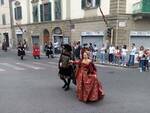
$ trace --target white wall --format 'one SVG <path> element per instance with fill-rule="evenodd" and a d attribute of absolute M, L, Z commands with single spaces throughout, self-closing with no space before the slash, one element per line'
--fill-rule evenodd
<path fill-rule="evenodd" d="M 128 14 L 132 14 L 132 6 L 133 4 L 141 1 L 142 0 L 127 0 L 126 7 L 126 13 Z"/>
<path fill-rule="evenodd" d="M 13 11 L 12 9 L 13 16 L 14 24 L 15 25 L 17 24 L 15 23 L 22 24 L 28 24 L 29 22 L 28 18 L 29 20 L 28 13 L 29 13 L 28 10 L 30 6 L 28 4 L 28 0 L 16 0 L 20 2 L 20 6 L 22 7 L 22 19 L 20 20 L 15 20 L 15 11 L 14 13 L 15 3 L 17 1 L 13 1 L 12 4 Z"/>
<path fill-rule="evenodd" d="M 105 15 L 109 15 L 110 7 L 110 0 L 101 0 L 101 8 L 104 14 Z M 100 17 L 101 15 L 100 10 L 98 8 L 97 13 Z"/>
<path fill-rule="evenodd" d="M 86 15 L 85 14 L 86 10 L 82 10 L 81 5 L 81 0 L 71 0 L 71 19 L 82 18 Z M 109 15 L 110 4 L 109 6 L 110 3 L 110 0 L 101 0 L 101 8 L 104 14 L 105 15 Z M 101 14 L 99 8 L 98 8 L 96 13 L 98 13 L 95 15 L 100 16 Z M 92 17 L 92 14 L 91 15 Z"/>
<path fill-rule="evenodd" d="M 6 22 L 5 28 L 7 25 L 7 27 L 10 26 L 10 15 L 9 6 L 9 2 L 10 1 L 6 0 L 4 1 L 4 5 L 0 5 L 0 27 L 3 27 L 2 22 L 2 15 L 5 14 Z"/>
<path fill-rule="evenodd" d="M 71 0 L 71 19 L 82 18 L 84 17 L 84 10 L 82 10 L 81 5 L 81 0 Z"/>
<path fill-rule="evenodd" d="M 11 32 L 10 17 L 9 2 L 9 0 L 4 0 L 4 5 L 1 5 L 0 3 L 0 48 L 2 43 L 2 42 L 4 38 L 3 32 L 4 33 L 8 33 L 9 36 L 10 48 L 12 45 L 11 41 L 12 43 L 11 39 L 12 40 Z M 7 25 L 3 25 L 2 22 L 2 15 L 5 14 L 6 24 Z"/>

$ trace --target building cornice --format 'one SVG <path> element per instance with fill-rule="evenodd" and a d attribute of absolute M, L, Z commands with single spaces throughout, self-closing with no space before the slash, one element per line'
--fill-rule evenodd
<path fill-rule="evenodd" d="M 50 21 L 35 23 L 23 24 L 20 25 L 22 26 L 35 25 L 48 24 L 52 24 L 67 23 L 65 22 L 72 24 L 79 23 L 94 22 L 99 22 L 97 21 L 102 22 L 103 20 L 102 16 L 96 16 L 94 17 L 90 17 L 84 18 L 74 19 L 68 20 L 70 19 L 66 20 L 62 20 Z M 107 21 L 124 20 L 127 20 L 131 17 L 133 16 L 130 14 L 121 14 L 119 15 L 109 15 L 105 16 Z M 12 25 L 15 27 L 17 27 L 17 25 Z"/>

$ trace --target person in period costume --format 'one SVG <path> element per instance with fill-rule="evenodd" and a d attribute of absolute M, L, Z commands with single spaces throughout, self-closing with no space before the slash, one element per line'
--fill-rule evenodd
<path fill-rule="evenodd" d="M 49 59 L 50 55 L 52 59 L 54 57 L 53 54 L 53 46 L 51 42 L 50 43 L 46 48 L 46 55 Z"/>
<path fill-rule="evenodd" d="M 38 44 L 39 43 L 35 43 L 33 46 L 33 49 L 32 54 L 35 60 L 37 57 L 40 59 L 40 48 Z"/>
<path fill-rule="evenodd" d="M 78 66 L 78 68 L 76 74 L 76 82 L 77 92 L 77 96 L 80 101 L 86 102 L 97 101 L 103 98 L 104 96 L 104 91 L 103 91 L 101 83 L 98 81 L 97 77 L 97 73 L 96 68 L 92 61 L 92 60 L 89 59 L 89 52 L 85 51 L 83 54 L 83 59 L 82 59 L 78 61 L 70 61 L 70 63 L 77 64 Z"/>
<path fill-rule="evenodd" d="M 7 49 L 7 44 L 5 39 L 2 44 L 2 51 L 3 49 L 6 53 Z"/>
<path fill-rule="evenodd" d="M 22 61 L 23 59 L 23 58 L 25 55 L 25 49 L 23 44 L 21 43 L 20 43 L 17 48 L 18 50 L 18 56 L 22 57 L 21 58 Z"/>
<path fill-rule="evenodd" d="M 70 89 L 69 86 L 70 86 L 71 78 L 73 70 L 72 65 L 68 62 L 70 61 L 72 56 L 71 53 L 72 49 L 70 45 L 66 44 L 64 46 L 63 44 L 63 49 L 60 57 L 58 65 L 59 69 L 59 71 L 60 79 L 63 80 L 64 84 L 64 86 L 62 88 L 66 89 L 64 90 L 66 91 Z"/>

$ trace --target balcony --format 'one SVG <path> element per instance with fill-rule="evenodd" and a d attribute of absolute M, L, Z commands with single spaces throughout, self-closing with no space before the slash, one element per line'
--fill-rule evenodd
<path fill-rule="evenodd" d="M 134 4 L 133 4 L 132 8 L 133 10 L 133 14 L 134 20 L 145 19 L 149 18 L 148 19 L 150 18 L 150 1 L 148 0 L 141 0 L 141 1 Z"/>

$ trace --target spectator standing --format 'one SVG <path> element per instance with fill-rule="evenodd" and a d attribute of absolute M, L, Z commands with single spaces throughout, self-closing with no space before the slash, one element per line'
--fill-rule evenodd
<path fill-rule="evenodd" d="M 121 51 L 121 64 L 122 66 L 126 66 L 127 62 L 126 63 L 127 59 L 127 51 L 128 53 L 127 47 L 128 46 L 124 45 Z"/>
<path fill-rule="evenodd" d="M 118 45 L 117 47 L 116 45 L 115 54 L 115 62 L 118 66 L 120 64 L 121 52 Z"/>
<path fill-rule="evenodd" d="M 89 43 L 90 56 L 90 59 L 93 59 L 93 55 L 94 49 L 92 43 Z"/>
<path fill-rule="evenodd" d="M 149 64 L 150 54 L 150 50 L 148 49 L 147 48 L 144 52 L 146 58 L 145 59 L 145 70 L 149 71 Z"/>
<path fill-rule="evenodd" d="M 140 71 L 141 72 L 145 71 L 145 64 L 144 66 L 145 62 L 145 59 L 146 57 L 144 53 L 144 47 L 142 46 L 141 45 L 140 50 L 138 54 L 139 65 Z"/>
<path fill-rule="evenodd" d="M 80 59 L 80 53 L 81 49 L 80 42 L 79 40 L 75 46 L 75 55 L 76 59 Z"/>
<path fill-rule="evenodd" d="M 134 64 L 135 55 L 137 50 L 135 44 L 133 42 L 132 47 L 129 58 L 128 65 L 129 66 L 133 66 Z"/>
<path fill-rule="evenodd" d="M 105 54 L 106 48 L 104 44 L 103 44 L 101 48 L 100 49 L 100 63 L 105 63 Z"/>
<path fill-rule="evenodd" d="M 97 55 L 98 49 L 95 43 L 93 50 L 93 61 L 96 61 L 97 59 Z"/>
<path fill-rule="evenodd" d="M 111 45 L 110 44 L 109 51 L 109 63 L 113 63 L 114 61 L 114 57 L 115 47 Z"/>

